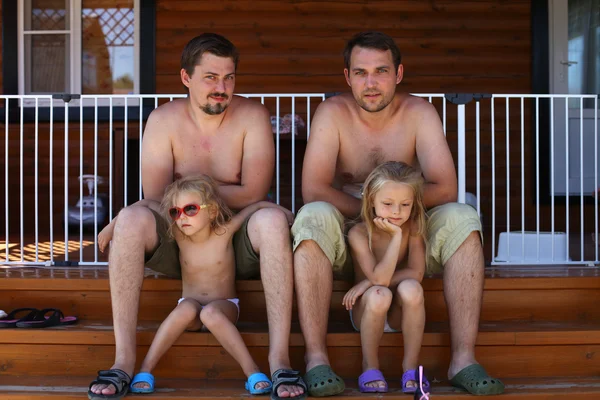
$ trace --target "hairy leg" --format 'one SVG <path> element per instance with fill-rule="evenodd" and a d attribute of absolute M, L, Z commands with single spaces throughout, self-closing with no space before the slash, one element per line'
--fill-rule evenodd
<path fill-rule="evenodd" d="M 156 234 L 156 224 L 153 214 L 148 208 L 137 206 L 130 206 L 120 212 L 116 221 L 109 259 L 109 277 L 116 347 L 115 352 L 115 361 L 111 369 L 120 369 L 132 376 L 135 364 L 137 316 L 139 305 L 139 300 L 144 273 L 145 253 L 151 253 L 158 246 L 159 240 Z M 110 395 L 115 393 L 115 386 L 98 384 L 89 389 L 96 394 Z"/>
<path fill-rule="evenodd" d="M 475 344 L 477 336 L 482 299 L 484 280 L 484 259 L 479 232 L 472 232 L 455 253 L 448 261 L 444 268 L 444 293 L 449 315 L 452 357 L 447 377 L 451 378 L 464 368 L 477 362 L 475 358 Z"/>
<path fill-rule="evenodd" d="M 289 341 L 291 325 L 293 294 L 293 280 L 292 253 L 288 221 L 284 213 L 276 209 L 262 209 L 253 214 L 248 223 L 248 235 L 254 249 L 260 256 L 260 268 L 266 303 L 269 329 L 269 362 L 271 374 L 280 369 L 291 369 L 289 354 Z M 303 389 L 293 385 L 281 385 L 278 389 L 278 396 L 283 397 L 294 397 L 303 393 Z"/>
<path fill-rule="evenodd" d="M 319 365 L 330 365 L 327 352 L 326 341 L 328 318 L 332 292 L 333 278 L 332 265 L 317 243 L 311 240 L 304 240 L 296 249 L 294 253 L 294 277 L 297 299 L 299 319 L 304 338 L 306 351 L 305 359 L 307 371 Z"/>

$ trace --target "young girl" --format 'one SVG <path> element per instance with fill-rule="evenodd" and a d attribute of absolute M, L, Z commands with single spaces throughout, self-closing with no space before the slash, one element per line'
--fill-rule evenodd
<path fill-rule="evenodd" d="M 152 393 L 154 389 L 154 378 L 151 373 L 160 359 L 185 330 L 192 331 L 208 329 L 241 366 L 248 379 L 245 386 L 251 394 L 262 394 L 271 392 L 272 384 L 268 377 L 259 371 L 235 325 L 239 315 L 239 303 L 235 290 L 235 260 L 231 237 L 242 225 L 246 218 L 261 208 L 280 208 L 293 220 L 293 214 L 288 210 L 270 202 L 260 202 L 247 207 L 234 216 L 217 194 L 216 183 L 208 176 L 198 176 L 177 180 L 167 187 L 162 203 L 146 200 L 135 203 L 159 211 L 172 223 L 169 233 L 177 242 L 182 275 L 182 297 L 175 308 L 159 328 L 139 372 L 131 382 L 130 391 L 134 393 Z M 108 225 L 100 243 L 103 250 L 112 235 L 112 227 Z"/>
<path fill-rule="evenodd" d="M 383 332 L 395 332 L 401 329 L 404 336 L 404 350 L 402 387 L 403 393 L 414 393 L 418 386 L 418 360 L 424 330 L 425 314 L 423 291 L 420 283 L 425 272 L 425 213 L 422 197 L 423 179 L 419 171 L 403 162 L 387 162 L 374 169 L 367 179 L 363 187 L 361 222 L 351 228 L 348 234 L 350 249 L 355 265 L 355 285 L 344 295 L 343 304 L 349 312 L 354 329 L 360 331 L 363 355 L 362 373 L 359 379 L 360 392 L 387 392 L 388 386 L 379 368 L 378 349 Z M 428 390 L 430 384 L 423 378 L 423 389 Z"/>

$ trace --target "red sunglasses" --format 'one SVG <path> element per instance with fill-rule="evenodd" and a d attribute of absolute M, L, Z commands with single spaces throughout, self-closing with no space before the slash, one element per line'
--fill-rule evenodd
<path fill-rule="evenodd" d="M 197 205 L 199 204 L 187 204 L 180 208 L 178 207 L 171 207 L 168 212 L 171 219 L 175 221 L 180 218 L 182 213 L 187 216 L 192 217 L 196 215 L 202 209 L 203 209 L 209 206 L 206 204 Z"/>

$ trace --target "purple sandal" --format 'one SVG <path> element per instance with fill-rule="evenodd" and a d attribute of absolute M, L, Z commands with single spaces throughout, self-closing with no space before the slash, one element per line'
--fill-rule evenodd
<path fill-rule="evenodd" d="M 417 370 L 413 369 L 405 372 L 402 377 L 402 389 L 403 393 L 407 394 L 411 394 L 416 393 L 417 387 L 406 387 L 408 381 L 415 381 L 418 385 L 420 382 L 419 378 L 417 375 Z M 422 389 L 425 391 L 429 391 L 430 384 L 424 374 L 422 376 Z"/>
<path fill-rule="evenodd" d="M 381 371 L 377 369 L 370 369 L 361 374 L 358 379 L 360 392 L 365 393 L 388 393 L 388 385 Z M 366 384 L 375 381 L 381 381 L 385 382 L 385 387 L 367 387 Z"/>

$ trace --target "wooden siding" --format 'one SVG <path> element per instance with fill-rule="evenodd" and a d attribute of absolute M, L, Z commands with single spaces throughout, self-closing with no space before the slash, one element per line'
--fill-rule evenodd
<path fill-rule="evenodd" d="M 238 47 L 241 55 L 237 78 L 237 91 L 242 93 L 265 92 L 331 92 L 348 90 L 344 79 L 342 52 L 346 41 L 357 31 L 378 29 L 394 37 L 402 52 L 406 76 L 399 89 L 414 92 L 450 92 L 454 91 L 521 92 L 530 90 L 531 41 L 530 36 L 530 0 L 503 1 L 497 0 L 468 1 L 464 0 L 431 1 L 266 1 L 228 0 L 220 2 L 203 2 L 188 0 L 157 0 L 156 86 L 159 93 L 182 93 L 179 75 L 180 53 L 187 41 L 199 33 L 210 31 L 225 35 Z"/>

